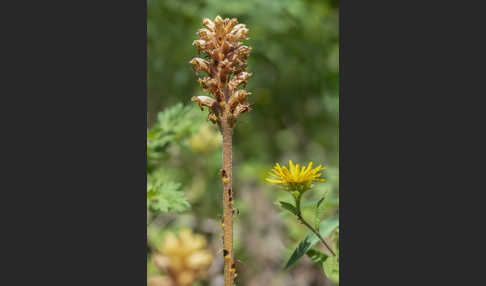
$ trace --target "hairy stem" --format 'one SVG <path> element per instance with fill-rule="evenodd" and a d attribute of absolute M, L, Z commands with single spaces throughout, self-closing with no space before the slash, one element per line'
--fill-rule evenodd
<path fill-rule="evenodd" d="M 233 265 L 234 261 L 233 252 L 233 210 L 232 173 L 232 130 L 229 118 L 224 116 L 221 122 L 221 126 L 223 138 L 223 168 L 221 173 L 224 187 L 223 188 L 223 233 L 224 231 L 223 242 L 224 268 L 224 276 L 225 286 L 234 286 L 234 270 Z"/>
<path fill-rule="evenodd" d="M 329 245 L 326 242 L 319 232 L 315 230 L 315 228 L 310 225 L 307 221 L 305 221 L 302 215 L 301 211 L 300 202 L 301 196 L 300 194 L 294 197 L 296 202 L 297 210 L 297 214 L 298 220 L 313 232 L 319 239 L 326 248 L 331 252 L 333 256 L 337 256 L 336 255 Z"/>

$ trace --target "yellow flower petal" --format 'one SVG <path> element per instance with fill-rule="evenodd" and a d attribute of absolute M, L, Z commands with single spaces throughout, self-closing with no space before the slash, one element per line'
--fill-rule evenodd
<path fill-rule="evenodd" d="M 312 160 L 307 166 L 293 163 L 292 160 L 289 160 L 289 166 L 282 166 L 276 162 L 274 167 L 269 174 L 269 178 L 266 178 L 267 181 L 273 183 L 277 183 L 285 185 L 293 184 L 304 184 L 312 182 L 325 182 L 325 179 L 319 178 L 323 175 L 318 171 L 327 169 L 327 167 L 322 167 L 322 165 L 312 168 L 313 164 Z"/>

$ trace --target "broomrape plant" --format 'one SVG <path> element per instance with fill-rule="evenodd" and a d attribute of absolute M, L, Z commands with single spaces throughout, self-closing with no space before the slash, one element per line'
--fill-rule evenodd
<path fill-rule="evenodd" d="M 233 250 L 233 217 L 236 211 L 232 207 L 234 203 L 232 185 L 232 132 L 239 115 L 251 110 L 248 97 L 251 93 L 243 89 L 238 89 L 241 85 L 246 85 L 248 79 L 252 74 L 245 71 L 247 58 L 251 51 L 251 47 L 243 44 L 241 40 L 246 39 L 249 31 L 244 24 L 239 24 L 236 18 L 231 19 L 227 18 L 223 20 L 219 15 L 212 21 L 204 17 L 202 22 L 205 27 L 198 31 L 198 39 L 192 42 L 204 56 L 200 58 L 193 58 L 190 62 L 195 72 L 203 71 L 207 76 L 198 79 L 202 89 L 213 96 L 194 96 L 191 100 L 197 102 L 202 111 L 204 106 L 209 109 L 208 119 L 218 126 L 223 138 L 223 166 L 221 173 L 223 184 L 223 218 L 222 222 L 223 232 L 224 278 L 225 286 L 232 286 L 236 277 Z"/>

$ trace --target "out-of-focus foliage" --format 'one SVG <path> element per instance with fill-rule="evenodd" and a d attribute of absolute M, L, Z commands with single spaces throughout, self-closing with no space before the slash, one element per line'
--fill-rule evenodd
<path fill-rule="evenodd" d="M 173 145 L 184 143 L 182 140 L 194 134 L 199 128 L 201 120 L 200 114 L 196 113 L 194 109 L 178 104 L 158 114 L 158 121 L 147 133 L 147 203 L 148 209 L 154 212 L 160 211 L 164 212 L 175 211 L 179 212 L 189 209 L 190 205 L 180 190 L 181 184 L 173 181 L 171 177 L 165 172 L 163 163 L 168 159 L 168 148 Z"/>
<path fill-rule="evenodd" d="M 149 210 L 154 211 L 160 211 L 164 212 L 173 211 L 178 211 L 178 212 L 186 210 L 190 208 L 190 206 L 183 194 L 183 193 L 179 191 L 180 183 L 169 182 L 164 183 L 160 182 L 147 184 L 147 194 L 148 206 Z"/>
<path fill-rule="evenodd" d="M 182 194 L 192 208 L 179 214 L 165 213 L 149 213 L 148 232 L 149 245 L 155 247 L 157 239 L 167 232 L 186 227 L 205 235 L 215 259 L 207 278 L 193 285 L 220 285 L 222 272 L 221 237 L 222 233 L 219 221 L 222 209 L 222 186 L 219 171 L 221 167 L 221 138 L 216 126 L 206 121 L 207 112 L 201 112 L 195 103 L 189 101 L 192 96 L 204 95 L 188 62 L 197 55 L 197 49 L 192 44 L 204 16 L 213 19 L 218 14 L 224 17 L 235 17 L 250 29 L 248 44 L 254 49 L 248 59 L 248 72 L 255 73 L 248 81 L 247 90 L 253 93 L 250 97 L 254 110 L 243 115 L 235 127 L 233 141 L 233 187 L 236 207 L 240 212 L 235 221 L 235 256 L 242 261 L 237 263 L 238 285 L 278 285 L 282 286 L 329 285 L 333 278 L 322 275 L 324 268 L 304 254 L 288 272 L 283 268 L 308 231 L 288 212 L 280 209 L 276 202 L 281 201 L 292 202 L 290 195 L 263 182 L 268 170 L 276 162 L 314 162 L 329 167 L 323 173 L 327 183 L 317 184 L 313 190 L 306 193 L 302 200 L 303 215 L 313 225 L 338 216 L 339 198 L 338 116 L 339 106 L 338 87 L 339 71 L 338 2 L 327 0 L 229 0 L 225 1 L 207 0 L 147 0 L 147 24 L 148 142 L 148 164 L 149 182 L 180 183 L 178 193 Z M 168 110 L 181 102 L 180 111 L 173 112 L 165 125 L 160 124 L 159 112 Z M 151 258 L 154 252 L 148 252 L 148 276 L 158 273 Z M 316 209 L 317 202 L 325 196 L 325 201 Z M 315 244 L 314 251 L 325 251 Z"/>
<path fill-rule="evenodd" d="M 254 73 L 246 88 L 254 94 L 249 99 L 255 103 L 254 111 L 245 115 L 235 131 L 235 148 L 245 154 L 246 159 L 257 158 L 269 163 L 282 156 L 289 159 L 308 161 L 318 158 L 337 165 L 338 133 L 338 14 L 336 1 L 261 0 L 193 1 L 165 0 L 148 0 L 147 22 L 148 70 L 148 115 L 149 123 L 153 122 L 158 111 L 179 102 L 190 103 L 191 96 L 202 94 L 201 89 L 196 81 L 197 76 L 191 71 L 188 61 L 197 55 L 197 49 L 191 45 L 201 24 L 202 17 L 213 18 L 218 14 L 224 17 L 236 17 L 250 29 L 248 44 L 254 47 L 248 61 L 248 71 Z"/>

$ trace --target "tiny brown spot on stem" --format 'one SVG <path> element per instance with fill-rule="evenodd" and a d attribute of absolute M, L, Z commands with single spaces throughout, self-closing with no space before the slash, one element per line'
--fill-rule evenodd
<path fill-rule="evenodd" d="M 229 180 L 227 173 L 223 168 L 221 171 L 221 173 L 223 182 L 228 182 Z"/>

